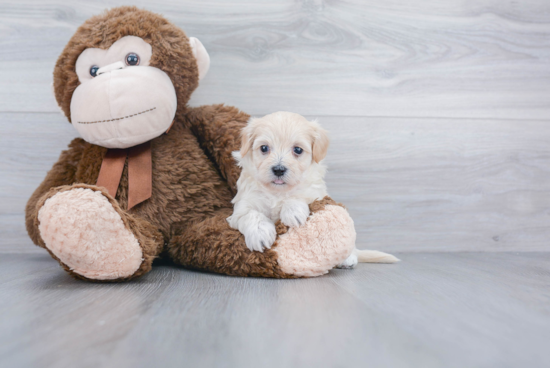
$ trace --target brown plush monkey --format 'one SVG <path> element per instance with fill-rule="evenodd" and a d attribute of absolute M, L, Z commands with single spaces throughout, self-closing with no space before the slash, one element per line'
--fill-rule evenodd
<path fill-rule="evenodd" d="M 120 7 L 91 18 L 78 29 L 58 59 L 54 72 L 55 96 L 62 110 L 84 139 L 74 139 L 29 200 L 26 210 L 27 230 L 34 243 L 44 248 L 72 275 L 81 279 L 107 281 L 127 280 L 143 275 L 151 269 L 154 258 L 163 255 L 182 265 L 230 275 L 284 278 L 322 275 L 346 259 L 356 242 L 353 222 L 345 210 L 328 198 L 310 205 L 312 214 L 304 226 L 290 229 L 278 223 L 278 240 L 271 250 L 252 252 L 246 247 L 242 234 L 228 226 L 226 219 L 232 212 L 231 201 L 240 172 L 230 153 L 239 149 L 239 135 L 249 116 L 235 108 L 219 105 L 192 108 L 186 105 L 200 78 L 206 73 L 209 63 L 208 54 L 198 40 L 187 36 L 163 17 L 134 7 Z"/>

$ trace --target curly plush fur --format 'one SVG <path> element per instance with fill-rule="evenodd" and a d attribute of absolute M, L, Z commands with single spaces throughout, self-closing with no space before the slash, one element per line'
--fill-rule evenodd
<path fill-rule="evenodd" d="M 186 104 L 198 83 L 198 70 L 186 34 L 163 17 L 134 7 L 120 7 L 91 18 L 78 29 L 58 59 L 54 72 L 55 98 L 69 120 L 71 96 L 79 83 L 75 70 L 75 63 L 81 52 L 87 48 L 108 48 L 120 38 L 129 35 L 138 36 L 152 45 L 153 52 L 150 66 L 159 68 L 169 76 L 176 90 L 178 104 L 174 126 L 167 133 L 151 141 L 153 172 L 153 192 L 151 198 L 128 210 L 128 170 L 125 166 L 117 193 L 114 199 L 105 189 L 95 186 L 106 149 L 86 142 L 79 138 L 72 141 L 29 200 L 26 209 L 26 227 L 34 243 L 47 249 L 71 275 L 83 279 L 89 279 L 65 264 L 47 246 L 40 234 L 39 213 L 45 202 L 59 193 L 80 188 L 89 189 L 106 197 L 126 227 L 138 241 L 143 253 L 142 263 L 134 274 L 119 277 L 106 281 L 119 281 L 138 277 L 149 271 L 155 257 L 165 254 L 177 263 L 194 268 L 199 268 L 230 275 L 287 278 L 311 274 L 283 271 L 280 262 L 293 263 L 291 254 L 284 260 L 273 250 L 262 253 L 248 251 L 241 233 L 230 228 L 225 220 L 232 212 L 231 200 L 236 190 L 236 182 L 240 173 L 230 153 L 240 148 L 240 132 L 250 117 L 232 106 L 216 105 L 191 108 Z M 317 262 L 322 253 L 309 261 L 313 268 L 324 265 L 321 274 L 342 261 L 351 250 L 341 245 L 337 256 Z M 324 202 L 312 204 L 312 212 L 325 211 Z M 287 230 L 278 226 L 281 233 Z"/>

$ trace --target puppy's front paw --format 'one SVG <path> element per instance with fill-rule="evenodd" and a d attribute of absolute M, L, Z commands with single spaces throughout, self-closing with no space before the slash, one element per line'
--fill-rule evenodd
<path fill-rule="evenodd" d="M 295 200 L 289 200 L 284 203 L 281 212 L 280 216 L 281 220 L 286 226 L 293 227 L 297 227 L 305 223 L 310 213 L 308 205 L 304 202 Z"/>
<path fill-rule="evenodd" d="M 272 222 L 266 221 L 260 221 L 257 227 L 248 230 L 245 236 L 245 242 L 247 246 L 250 250 L 255 251 L 263 252 L 264 248 L 270 249 L 273 243 L 275 242 L 277 234 L 276 231 L 275 226 Z"/>

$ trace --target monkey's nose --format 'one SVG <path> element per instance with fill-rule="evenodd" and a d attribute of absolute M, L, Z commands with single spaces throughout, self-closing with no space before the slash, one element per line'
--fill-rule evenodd
<path fill-rule="evenodd" d="M 123 69 L 127 66 L 126 65 L 124 62 L 120 61 L 113 63 L 105 66 L 98 69 L 96 73 L 96 76 L 98 76 L 105 73 L 110 72 L 114 70 Z"/>
<path fill-rule="evenodd" d="M 277 165 L 277 166 L 272 167 L 272 170 L 274 174 L 278 177 L 279 177 L 283 176 L 287 169 L 287 168 L 281 165 Z"/>

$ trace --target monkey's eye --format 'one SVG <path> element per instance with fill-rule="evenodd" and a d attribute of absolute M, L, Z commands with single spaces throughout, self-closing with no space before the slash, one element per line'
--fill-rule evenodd
<path fill-rule="evenodd" d="M 127 53 L 125 60 L 126 64 L 130 66 L 134 66 L 139 65 L 140 60 L 139 56 L 135 53 L 129 53 L 128 55 Z"/>
<path fill-rule="evenodd" d="M 269 151 L 269 147 L 266 145 L 262 145 L 260 148 L 261 152 L 263 153 L 267 153 Z"/>
<path fill-rule="evenodd" d="M 97 72 L 99 69 L 99 67 L 95 65 L 90 68 L 90 74 L 92 77 L 96 77 L 97 76 Z"/>
<path fill-rule="evenodd" d="M 294 152 L 297 156 L 298 155 L 302 154 L 303 150 L 302 148 L 298 147 L 294 147 Z"/>

